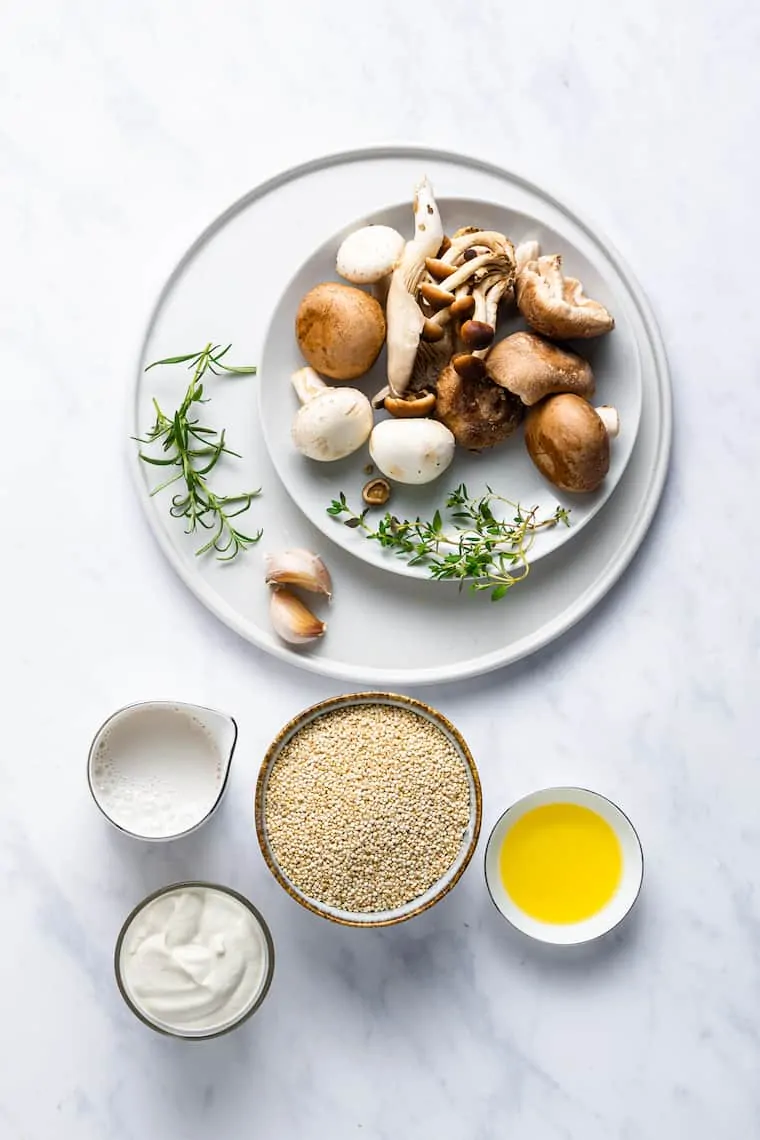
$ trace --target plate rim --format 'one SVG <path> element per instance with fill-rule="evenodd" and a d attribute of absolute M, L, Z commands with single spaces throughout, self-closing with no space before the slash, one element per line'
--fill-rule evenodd
<path fill-rule="evenodd" d="M 158 291 L 139 340 L 127 397 L 129 426 L 124 444 L 131 480 L 153 536 L 174 572 L 199 602 L 241 638 L 274 657 L 309 672 L 342 681 L 363 682 L 384 686 L 445 684 L 484 675 L 531 656 L 577 625 L 606 595 L 630 565 L 653 520 L 660 502 L 670 463 L 673 426 L 673 399 L 669 367 L 662 335 L 647 298 L 632 270 L 603 231 L 592 227 L 571 202 L 558 199 L 550 189 L 544 189 L 522 175 L 475 155 L 403 141 L 343 149 L 312 157 L 269 176 L 235 200 L 216 216 L 186 248 Z M 346 163 L 420 157 L 425 161 L 465 165 L 492 177 L 510 180 L 545 197 L 557 210 L 570 212 L 592 241 L 600 243 L 628 287 L 649 338 L 658 376 L 657 452 L 645 497 L 632 524 L 609 562 L 581 593 L 554 618 L 508 647 L 453 665 L 410 670 L 351 666 L 332 660 L 298 654 L 292 649 L 255 636 L 256 632 L 201 576 L 192 573 L 171 541 L 146 493 L 131 437 L 136 419 L 136 403 L 147 347 L 165 303 L 183 272 L 204 245 L 240 211 L 286 184 L 319 171 Z"/>

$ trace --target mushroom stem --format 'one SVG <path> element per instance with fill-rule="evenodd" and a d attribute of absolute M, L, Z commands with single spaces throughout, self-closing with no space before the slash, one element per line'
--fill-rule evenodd
<path fill-rule="evenodd" d="M 619 435 L 620 427 L 620 418 L 617 409 L 608 405 L 595 407 L 595 410 L 602 421 L 608 434 L 609 438 L 615 438 Z"/>
<path fill-rule="evenodd" d="M 486 297 L 486 313 L 485 322 L 496 328 L 498 306 L 507 291 L 509 284 L 508 279 L 504 278 L 502 280 L 495 283 L 487 290 Z"/>
<path fill-rule="evenodd" d="M 387 303 L 387 369 L 388 385 L 394 395 L 402 395 L 409 383 L 425 319 L 416 299 L 417 290 L 425 270 L 425 259 L 436 257 L 444 237 L 442 223 L 431 185 L 426 177 L 416 188 L 414 198 L 415 237 L 406 244 L 400 261 L 392 274 Z"/>
<path fill-rule="evenodd" d="M 474 302 L 474 311 L 471 319 L 480 322 L 487 323 L 486 295 L 484 287 L 485 282 L 483 282 L 473 288 L 472 295 Z"/>
<path fill-rule="evenodd" d="M 453 274 L 445 280 L 446 288 L 450 292 L 455 290 L 471 278 L 476 275 L 479 270 L 487 266 L 494 261 L 494 254 L 491 252 L 480 255 L 466 262 L 457 268 Z"/>
<path fill-rule="evenodd" d="M 329 387 L 311 366 L 305 366 L 292 374 L 291 382 L 301 404 L 306 404 Z"/>

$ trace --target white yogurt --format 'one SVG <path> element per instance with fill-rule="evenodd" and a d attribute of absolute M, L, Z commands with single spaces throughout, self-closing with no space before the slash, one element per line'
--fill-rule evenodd
<path fill-rule="evenodd" d="M 258 1000 L 270 974 L 269 948 L 263 927 L 253 912 L 236 897 L 218 888 L 206 885 L 174 888 L 149 902 L 135 915 L 124 933 L 119 953 L 118 968 L 126 996 L 144 1017 L 158 1027 L 187 1036 L 203 1036 L 228 1028 L 243 1017 Z"/>
<path fill-rule="evenodd" d="M 107 816 L 119 827 L 141 837 L 159 839 L 181 834 L 198 824 L 213 808 L 221 793 L 226 767 L 219 744 L 200 717 L 202 710 L 189 706 L 156 703 L 132 706 L 115 715 L 106 725 L 95 742 L 90 759 L 90 776 L 93 794 Z M 221 715 L 207 710 L 215 719 Z"/>

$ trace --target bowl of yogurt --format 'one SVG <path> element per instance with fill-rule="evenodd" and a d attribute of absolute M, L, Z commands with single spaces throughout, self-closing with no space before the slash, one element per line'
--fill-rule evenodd
<path fill-rule="evenodd" d="M 237 738 L 237 725 L 232 717 L 216 710 L 182 702 L 152 701 L 129 705 L 114 712 L 98 730 L 90 747 L 87 770 L 89 787 L 96 805 L 117 829 L 136 838 L 152 841 L 170 840 L 186 835 L 202 825 L 217 809 L 225 792 Z"/>
<path fill-rule="evenodd" d="M 233 889 L 204 881 L 192 881 L 163 887 L 140 902 L 126 919 L 117 939 L 114 962 L 117 985 L 128 1007 L 147 1026 L 166 1035 L 189 1040 L 216 1038 L 239 1026 L 260 1008 L 269 990 L 274 972 L 274 945 L 265 920 L 251 902 Z"/>

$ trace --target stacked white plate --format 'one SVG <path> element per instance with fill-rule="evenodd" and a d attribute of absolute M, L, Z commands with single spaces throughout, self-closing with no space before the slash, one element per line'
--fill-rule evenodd
<path fill-rule="evenodd" d="M 169 516 L 169 491 L 150 497 L 157 471 L 134 457 L 133 468 L 150 525 L 175 570 L 203 604 L 250 642 L 299 666 L 344 680 L 387 686 L 442 682 L 480 674 L 528 655 L 566 631 L 602 598 L 629 564 L 653 517 L 666 476 L 671 436 L 670 388 L 665 353 L 647 303 L 624 263 L 601 236 L 544 191 L 492 165 L 444 152 L 395 147 L 336 155 L 296 168 L 257 188 L 213 223 L 190 249 L 165 286 L 149 323 L 135 377 L 130 434 L 142 435 L 153 420 L 152 396 L 169 410 L 180 402 L 189 377 L 178 366 L 143 372 L 150 361 L 199 349 L 209 341 L 232 344 L 231 362 L 260 365 L 257 377 L 209 377 L 207 422 L 228 432 L 228 445 L 243 456 L 215 469 L 222 490 L 263 489 L 240 523 L 245 532 L 264 528 L 262 542 L 227 565 L 194 554 L 202 539 L 184 534 L 181 523 Z M 424 568 L 413 568 L 328 516 L 325 509 L 341 490 L 358 505 L 368 457 L 363 451 L 337 464 L 312 464 L 294 451 L 289 433 L 296 402 L 288 377 L 301 363 L 292 330 L 300 297 L 317 282 L 335 278 L 334 255 L 344 234 L 368 222 L 382 222 L 412 233 L 411 190 L 425 173 L 433 184 L 447 233 L 469 223 L 506 233 L 515 241 L 536 238 L 545 252 L 563 253 L 566 269 L 615 314 L 615 332 L 582 348 L 595 369 L 598 403 L 614 404 L 621 414 L 621 435 L 614 442 L 611 470 L 601 490 L 590 496 L 562 496 L 540 477 L 517 438 L 479 457 L 459 452 L 453 466 L 434 485 L 394 489 L 393 510 L 401 517 L 429 517 L 460 481 L 476 494 L 487 485 L 545 516 L 561 505 L 571 508 L 571 524 L 541 533 L 532 551 L 530 577 L 497 603 L 453 584 L 429 581 Z M 270 629 L 263 560 L 266 552 L 294 546 L 319 552 L 331 571 L 335 589 L 325 637 L 304 650 L 286 647 Z M 383 359 L 361 385 L 369 393 L 382 385 Z"/>

